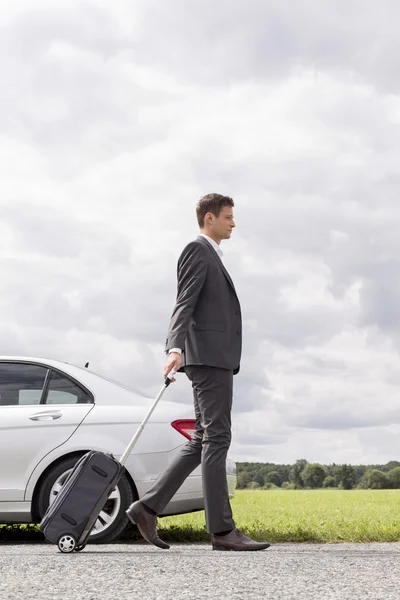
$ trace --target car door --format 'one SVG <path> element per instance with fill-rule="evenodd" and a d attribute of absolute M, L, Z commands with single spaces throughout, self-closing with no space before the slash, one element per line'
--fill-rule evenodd
<path fill-rule="evenodd" d="M 36 465 L 50 452 L 67 441 L 93 407 L 94 397 L 78 383 L 59 371 L 38 363 L 0 361 L 0 501 L 23 501 L 28 480 Z"/>

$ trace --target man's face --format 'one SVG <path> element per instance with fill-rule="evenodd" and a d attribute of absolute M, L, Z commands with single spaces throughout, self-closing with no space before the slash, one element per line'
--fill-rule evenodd
<path fill-rule="evenodd" d="M 233 214 L 233 208 L 229 206 L 222 207 L 222 209 L 218 217 L 212 214 L 212 226 L 211 226 L 214 236 L 220 240 L 229 239 L 231 236 L 232 231 L 235 225 Z"/>

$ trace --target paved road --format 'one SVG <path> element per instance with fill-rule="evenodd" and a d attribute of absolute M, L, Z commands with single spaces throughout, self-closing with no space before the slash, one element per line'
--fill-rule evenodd
<path fill-rule="evenodd" d="M 385 600 L 400 599 L 400 544 L 344 544 L 338 545 L 278 544 L 263 552 L 251 553 L 213 552 L 208 545 L 174 545 L 166 552 L 141 543 L 97 546 L 89 544 L 83 552 L 66 555 L 61 554 L 56 547 L 46 544 L 2 544 L 0 548 L 0 600 L 122 600 L 241 599 L 296 599 Z"/>

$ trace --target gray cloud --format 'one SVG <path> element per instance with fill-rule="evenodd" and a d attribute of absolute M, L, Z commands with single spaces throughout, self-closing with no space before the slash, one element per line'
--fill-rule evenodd
<path fill-rule="evenodd" d="M 400 11 L 398 5 L 392 0 L 381 3 L 359 0 L 350 4 L 344 0 L 319 3 L 314 0 L 301 0 L 297 2 L 253 0 L 247 3 L 222 1 L 216 4 L 209 0 L 188 5 L 184 0 L 174 0 L 163 6 L 152 0 L 145 3 L 140 14 L 138 40 L 134 49 L 143 62 L 171 71 L 191 82 L 201 82 L 212 86 L 229 85 L 237 81 L 261 79 L 275 80 L 285 78 L 294 70 L 306 67 L 323 71 L 333 71 L 345 77 L 352 75 L 389 91 L 398 90 L 395 74 L 398 70 L 399 44 L 395 23 Z M 144 53 L 145 40 L 149 42 Z"/>
<path fill-rule="evenodd" d="M 87 243 L 88 229 L 86 225 L 78 221 L 67 213 L 47 206 L 32 206 L 28 201 L 5 205 L 1 209 L 3 223 L 9 227 L 15 240 L 26 250 L 43 255 L 76 258 L 82 253 Z M 88 234 L 93 242 L 93 231 Z"/>
<path fill-rule="evenodd" d="M 168 100 L 169 94 L 144 88 L 129 75 L 129 64 L 119 57 L 132 44 L 111 14 L 92 3 L 73 3 L 69 6 L 39 10 L 28 8 L 0 30 L 0 74 L 4 88 L 3 110 L 0 116 L 0 131 L 19 140 L 24 140 L 36 147 L 49 162 L 52 174 L 58 178 L 69 179 L 97 161 L 103 161 L 127 152 L 135 153 L 166 134 L 168 125 L 142 125 L 141 111 L 155 109 Z"/>
<path fill-rule="evenodd" d="M 344 399 L 342 411 L 337 406 L 331 410 L 324 408 L 323 413 L 304 416 L 302 418 L 290 419 L 290 422 L 297 427 L 312 429 L 335 430 L 343 431 L 348 429 L 373 428 L 389 425 L 400 424 L 400 411 L 383 412 L 379 410 L 365 414 L 358 412 L 355 414 L 349 414 L 346 405 L 346 399 Z"/>

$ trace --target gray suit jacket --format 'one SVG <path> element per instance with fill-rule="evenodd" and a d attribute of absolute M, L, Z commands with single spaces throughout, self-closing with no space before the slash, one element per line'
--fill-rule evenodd
<path fill-rule="evenodd" d="M 183 349 L 181 372 L 186 365 L 203 365 L 233 370 L 234 374 L 239 373 L 242 344 L 242 325 L 240 304 L 232 281 L 219 256 L 205 238 L 200 236 L 194 241 L 189 243 L 184 249 L 178 261 L 177 271 L 178 287 L 176 304 L 170 322 L 165 348 L 166 352 L 175 347 Z"/>

